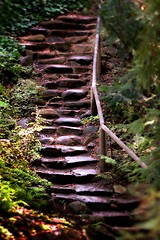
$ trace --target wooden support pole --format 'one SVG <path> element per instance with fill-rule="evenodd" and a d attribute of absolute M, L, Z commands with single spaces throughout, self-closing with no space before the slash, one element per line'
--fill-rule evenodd
<path fill-rule="evenodd" d="M 100 140 L 99 145 L 100 143 L 100 155 L 106 155 L 106 135 L 104 130 L 100 127 L 100 133 L 99 133 L 100 135 L 99 140 Z M 102 159 L 100 161 L 100 171 L 103 172 L 105 171 L 105 161 L 106 160 Z"/>
<path fill-rule="evenodd" d="M 97 113 L 97 108 L 94 94 L 92 87 L 91 89 L 91 115 L 96 116 L 98 112 Z"/>

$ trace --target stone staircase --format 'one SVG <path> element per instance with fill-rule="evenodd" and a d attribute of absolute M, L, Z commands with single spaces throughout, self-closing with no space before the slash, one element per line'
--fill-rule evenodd
<path fill-rule="evenodd" d="M 45 105 L 38 105 L 38 112 L 45 120 L 45 126 L 40 134 L 40 140 L 42 144 L 42 157 L 39 163 L 34 168 L 39 176 L 47 179 L 53 183 L 51 190 L 51 205 L 59 214 L 64 215 L 70 214 L 79 215 L 83 214 L 83 217 L 90 218 L 94 217 L 98 219 L 103 218 L 107 224 L 117 227 L 127 227 L 132 225 L 132 210 L 138 205 L 139 201 L 126 193 L 116 193 L 112 185 L 107 183 L 103 178 L 99 177 L 100 172 L 98 164 L 99 160 L 98 153 L 98 127 L 89 124 L 83 125 L 81 120 L 85 117 L 90 116 L 90 89 L 92 74 L 92 67 L 94 43 L 96 28 L 96 18 L 91 16 L 74 15 L 61 16 L 56 19 L 42 22 L 37 26 L 30 29 L 27 36 L 20 37 L 21 44 L 26 48 L 22 56 L 22 65 L 27 65 L 25 61 L 33 61 L 34 68 L 38 75 L 37 82 L 45 88 L 43 95 L 45 101 Z"/>

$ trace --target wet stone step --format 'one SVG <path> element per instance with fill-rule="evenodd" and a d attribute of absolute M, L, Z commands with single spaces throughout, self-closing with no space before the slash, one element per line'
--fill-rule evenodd
<path fill-rule="evenodd" d="M 113 189 L 111 187 L 103 185 L 104 184 L 100 181 L 98 182 L 89 183 L 81 184 L 74 184 L 76 185 L 70 184 L 60 184 L 62 185 L 54 184 L 51 188 L 52 192 L 57 193 L 70 194 L 74 193 L 80 195 L 84 195 L 89 196 L 87 195 L 97 196 L 95 195 L 104 196 L 109 196 L 113 193 Z"/>
<path fill-rule="evenodd" d="M 75 88 L 80 87 L 86 85 L 86 81 L 84 80 L 74 79 L 70 78 L 72 79 L 61 79 L 57 81 L 57 85 L 60 87 L 71 88 Z"/>
<path fill-rule="evenodd" d="M 70 43 L 72 44 L 75 43 L 73 44 L 83 43 L 88 41 L 88 37 L 86 36 L 80 36 L 76 37 L 69 37 L 65 38 L 65 41 Z"/>
<path fill-rule="evenodd" d="M 53 36 L 66 37 L 81 36 L 90 36 L 96 31 L 92 30 L 52 30 L 51 32 L 50 30 L 49 36 Z"/>
<path fill-rule="evenodd" d="M 61 92 L 57 90 L 47 89 L 47 90 L 43 92 L 43 98 L 47 100 L 48 99 L 54 98 L 52 99 L 56 100 L 58 99 L 59 101 L 61 98 Z"/>
<path fill-rule="evenodd" d="M 56 139 L 56 144 L 63 145 L 67 145 L 71 146 L 80 145 L 81 143 L 81 137 L 79 137 L 75 135 L 70 135 L 66 136 L 61 136 Z"/>
<path fill-rule="evenodd" d="M 72 116 L 79 116 L 84 114 L 84 111 L 80 110 L 74 110 L 68 109 L 62 108 L 64 109 L 59 109 L 58 112 L 58 114 L 62 117 L 66 116 L 64 117 L 69 116 L 67 117 Z"/>
<path fill-rule="evenodd" d="M 46 52 L 41 51 L 43 52 L 38 52 L 36 56 L 37 56 L 38 59 L 44 59 L 55 58 L 56 57 L 56 53 L 53 51 L 54 52 L 46 51 L 48 52 L 44 51 Z"/>
<path fill-rule="evenodd" d="M 77 168 L 76 170 L 72 169 L 60 170 L 54 169 L 54 170 L 49 168 L 45 169 L 41 167 L 38 167 L 34 169 L 36 172 L 40 177 L 45 178 L 54 183 L 64 183 L 65 181 L 66 185 L 68 183 L 78 183 L 85 182 L 83 183 L 90 181 L 96 176 L 98 171 L 92 168 L 88 169 L 84 168 Z M 58 195 L 57 193 L 57 199 L 58 197 L 59 193 Z M 68 197 L 65 194 L 66 198 Z"/>
<path fill-rule="evenodd" d="M 65 117 L 61 117 L 55 121 L 56 124 L 66 126 L 81 126 L 82 124 L 81 125 L 81 120 L 78 118 L 73 118 Z"/>
<path fill-rule="evenodd" d="M 82 146 L 72 146 L 56 145 L 44 145 L 43 147 L 42 145 L 41 154 L 43 154 L 45 156 L 51 156 L 55 157 L 62 156 L 73 156 L 78 154 L 82 154 L 87 152 L 87 148 Z"/>
<path fill-rule="evenodd" d="M 52 137 L 51 137 L 47 136 L 49 137 L 43 136 L 42 135 L 39 139 L 39 140 L 41 143 L 42 144 L 52 145 L 55 141 L 56 140 Z"/>
<path fill-rule="evenodd" d="M 45 41 L 45 36 L 42 34 L 38 34 L 36 35 L 29 35 L 21 38 L 22 41 L 37 42 L 41 42 Z"/>
<path fill-rule="evenodd" d="M 44 109 L 39 109 L 38 112 L 39 115 L 41 115 L 41 117 L 45 118 L 49 118 L 50 119 L 59 117 L 59 115 L 57 111 L 55 109 L 51 108 L 42 108 Z"/>
<path fill-rule="evenodd" d="M 56 128 L 52 126 L 47 126 L 43 128 L 40 132 L 40 134 L 52 134 L 56 132 Z"/>
<path fill-rule="evenodd" d="M 89 65 L 93 60 L 93 59 L 92 55 L 87 55 L 85 56 L 72 56 L 68 58 L 68 61 L 74 61 L 80 63 L 82 65 Z"/>
<path fill-rule="evenodd" d="M 53 43 L 51 44 L 50 42 L 50 49 L 51 51 L 56 50 L 60 51 L 61 52 L 65 52 L 70 50 L 71 46 L 71 44 L 70 43 L 62 42 L 63 43 L 60 42 L 58 43 Z"/>
<path fill-rule="evenodd" d="M 42 43 L 44 42 L 40 43 L 35 43 L 31 42 L 33 43 L 22 43 L 20 44 L 26 48 L 26 49 L 34 51 L 41 51 L 47 49 L 49 45 L 47 44 L 49 43 Z"/>
<path fill-rule="evenodd" d="M 41 163 L 46 164 L 44 165 L 50 168 L 61 169 L 67 168 L 71 168 L 85 166 L 90 165 L 94 163 L 97 163 L 97 160 L 88 156 L 82 155 L 77 155 L 77 156 L 59 157 L 42 157 L 41 159 Z"/>
<path fill-rule="evenodd" d="M 48 64 L 46 65 L 51 64 L 63 64 L 65 62 L 65 58 L 62 56 L 60 57 L 49 58 L 45 59 L 46 58 L 42 59 L 39 59 L 38 62 L 40 64 Z"/>
<path fill-rule="evenodd" d="M 45 72 L 48 73 L 52 73 L 56 74 L 57 73 L 62 74 L 69 73 L 73 73 L 73 68 L 69 66 L 65 65 L 56 64 L 54 65 L 49 65 L 45 66 Z"/>
<path fill-rule="evenodd" d="M 89 100 L 85 100 L 83 101 L 81 100 L 77 102 L 73 101 L 68 101 L 64 102 L 64 107 L 69 107 L 73 109 L 83 108 L 87 108 L 90 107 L 90 103 L 91 104 Z"/>
<path fill-rule="evenodd" d="M 64 126 L 61 126 L 57 128 L 57 133 L 60 135 L 66 135 L 71 134 L 78 135 L 82 135 L 83 131 L 83 129 L 79 127 Z"/>
<path fill-rule="evenodd" d="M 48 34 L 48 30 L 42 27 L 34 27 L 30 29 L 29 28 L 29 33 L 31 34 L 38 35 L 36 34 L 41 34 L 45 36 Z"/>
<path fill-rule="evenodd" d="M 96 17 L 84 16 L 80 15 L 82 16 L 72 15 L 69 15 L 65 16 L 60 16 L 59 19 L 64 22 L 71 23 L 78 23 L 83 24 L 96 23 L 97 20 Z"/>
<path fill-rule="evenodd" d="M 86 97 L 88 93 L 88 91 L 81 89 L 71 89 L 69 90 L 63 91 L 62 95 L 62 99 L 65 101 L 70 100 L 79 100 Z"/>
<path fill-rule="evenodd" d="M 133 223 L 133 219 L 129 212 L 125 211 L 104 211 L 94 212 L 93 210 L 92 215 L 93 216 L 85 214 L 83 215 L 84 219 L 86 217 L 90 219 L 96 219 L 97 216 L 97 219 L 104 219 L 106 225 L 107 224 L 113 226 L 120 227 L 124 226 L 128 226 L 128 227 L 132 225 Z"/>
<path fill-rule="evenodd" d="M 67 29 L 74 30 L 86 30 L 86 29 L 85 25 L 77 24 L 73 23 L 69 23 L 60 21 L 49 20 L 51 21 L 44 21 L 40 23 L 40 27 L 41 26 L 48 29 L 60 29 L 63 30 L 61 29 L 65 30 Z"/>

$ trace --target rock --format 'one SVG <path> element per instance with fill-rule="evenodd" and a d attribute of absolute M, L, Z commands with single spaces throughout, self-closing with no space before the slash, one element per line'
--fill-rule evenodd
<path fill-rule="evenodd" d="M 59 116 L 57 112 L 57 111 L 52 108 L 47 108 L 45 109 L 44 107 L 43 109 L 39 109 L 38 112 L 38 114 L 42 116 L 44 118 L 48 118 L 52 119 L 53 118 L 57 118 Z"/>
<path fill-rule="evenodd" d="M 52 58 L 42 59 L 38 60 L 38 63 L 43 64 L 63 64 L 65 62 L 65 58 L 63 57 L 54 57 L 56 58 Z"/>
<path fill-rule="evenodd" d="M 21 56 L 20 59 L 20 65 L 24 66 L 28 66 L 33 64 L 33 57 L 29 55 L 25 56 Z"/>
<path fill-rule="evenodd" d="M 48 89 L 44 91 L 43 94 L 43 98 L 48 99 L 54 98 L 52 99 L 59 98 L 57 99 L 61 98 L 61 94 L 60 91 L 56 90 Z"/>
<path fill-rule="evenodd" d="M 88 126 L 84 128 L 83 133 L 85 135 L 95 133 L 98 131 L 99 127 L 97 126 Z"/>
<path fill-rule="evenodd" d="M 59 135 L 67 135 L 68 134 L 81 135 L 83 131 L 81 128 L 76 127 L 62 126 L 60 127 L 58 127 L 57 132 Z"/>
<path fill-rule="evenodd" d="M 61 136 L 57 138 L 56 143 L 59 144 L 64 145 L 68 145 L 72 146 L 81 144 L 81 138 L 77 136 L 69 135 L 71 136 Z"/>
<path fill-rule="evenodd" d="M 72 51 L 76 54 L 82 54 L 91 53 L 93 49 L 93 46 L 89 46 L 88 44 L 76 44 L 78 45 L 74 45 L 71 47 L 71 51 Z"/>
<path fill-rule="evenodd" d="M 91 226 L 88 227 L 88 230 L 92 237 L 92 239 L 109 240 L 116 240 L 116 238 L 113 233 L 113 229 L 112 231 L 111 227 L 108 226 L 103 223 L 99 223 L 99 225 L 97 222 L 97 225 Z"/>
<path fill-rule="evenodd" d="M 78 118 L 71 118 L 67 117 L 63 118 L 65 117 L 61 117 L 55 121 L 56 124 L 66 126 L 80 126 L 81 124 L 81 120 Z"/>
<path fill-rule="evenodd" d="M 40 140 L 41 144 L 46 144 L 50 145 L 54 143 L 54 138 L 52 137 L 42 137 L 38 140 Z"/>
<path fill-rule="evenodd" d="M 67 90 L 62 93 L 62 97 L 64 101 L 71 100 L 78 100 L 83 98 L 86 97 L 86 96 L 88 92 L 86 90 L 80 89 L 69 89 L 71 90 Z"/>
<path fill-rule="evenodd" d="M 69 50 L 71 46 L 70 43 L 67 43 L 64 42 L 60 43 L 55 43 L 50 45 L 50 49 L 51 51 L 56 50 L 60 51 L 61 53 L 61 51 L 64 52 Z"/>
<path fill-rule="evenodd" d="M 70 213 L 75 214 L 80 214 L 84 213 L 89 212 L 89 210 L 86 205 L 86 204 L 80 201 L 75 201 L 71 202 L 69 205 L 68 203 L 67 209 Z"/>
<path fill-rule="evenodd" d="M 66 65 L 54 64 L 52 65 L 47 65 L 45 68 L 45 72 L 48 73 L 52 73 L 56 74 L 60 73 L 58 74 L 72 73 L 73 71 L 72 67 Z"/>
<path fill-rule="evenodd" d="M 20 119 L 18 122 L 18 125 L 22 127 L 23 128 L 27 128 L 28 122 L 29 124 L 29 119 L 27 118 L 22 118 L 24 119 Z"/>
<path fill-rule="evenodd" d="M 36 34 L 38 35 L 31 35 L 23 37 L 23 40 L 27 41 L 36 42 L 40 42 L 45 41 L 45 36 L 41 34 Z"/>

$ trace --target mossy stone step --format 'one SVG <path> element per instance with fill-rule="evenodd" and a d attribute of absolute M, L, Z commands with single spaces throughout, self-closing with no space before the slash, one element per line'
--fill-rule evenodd
<path fill-rule="evenodd" d="M 70 23 L 83 24 L 87 24 L 94 23 L 98 20 L 97 19 L 96 17 L 85 16 L 81 15 L 76 16 L 78 15 L 69 15 L 65 16 L 61 16 L 57 19 L 59 19 L 64 22 Z"/>

